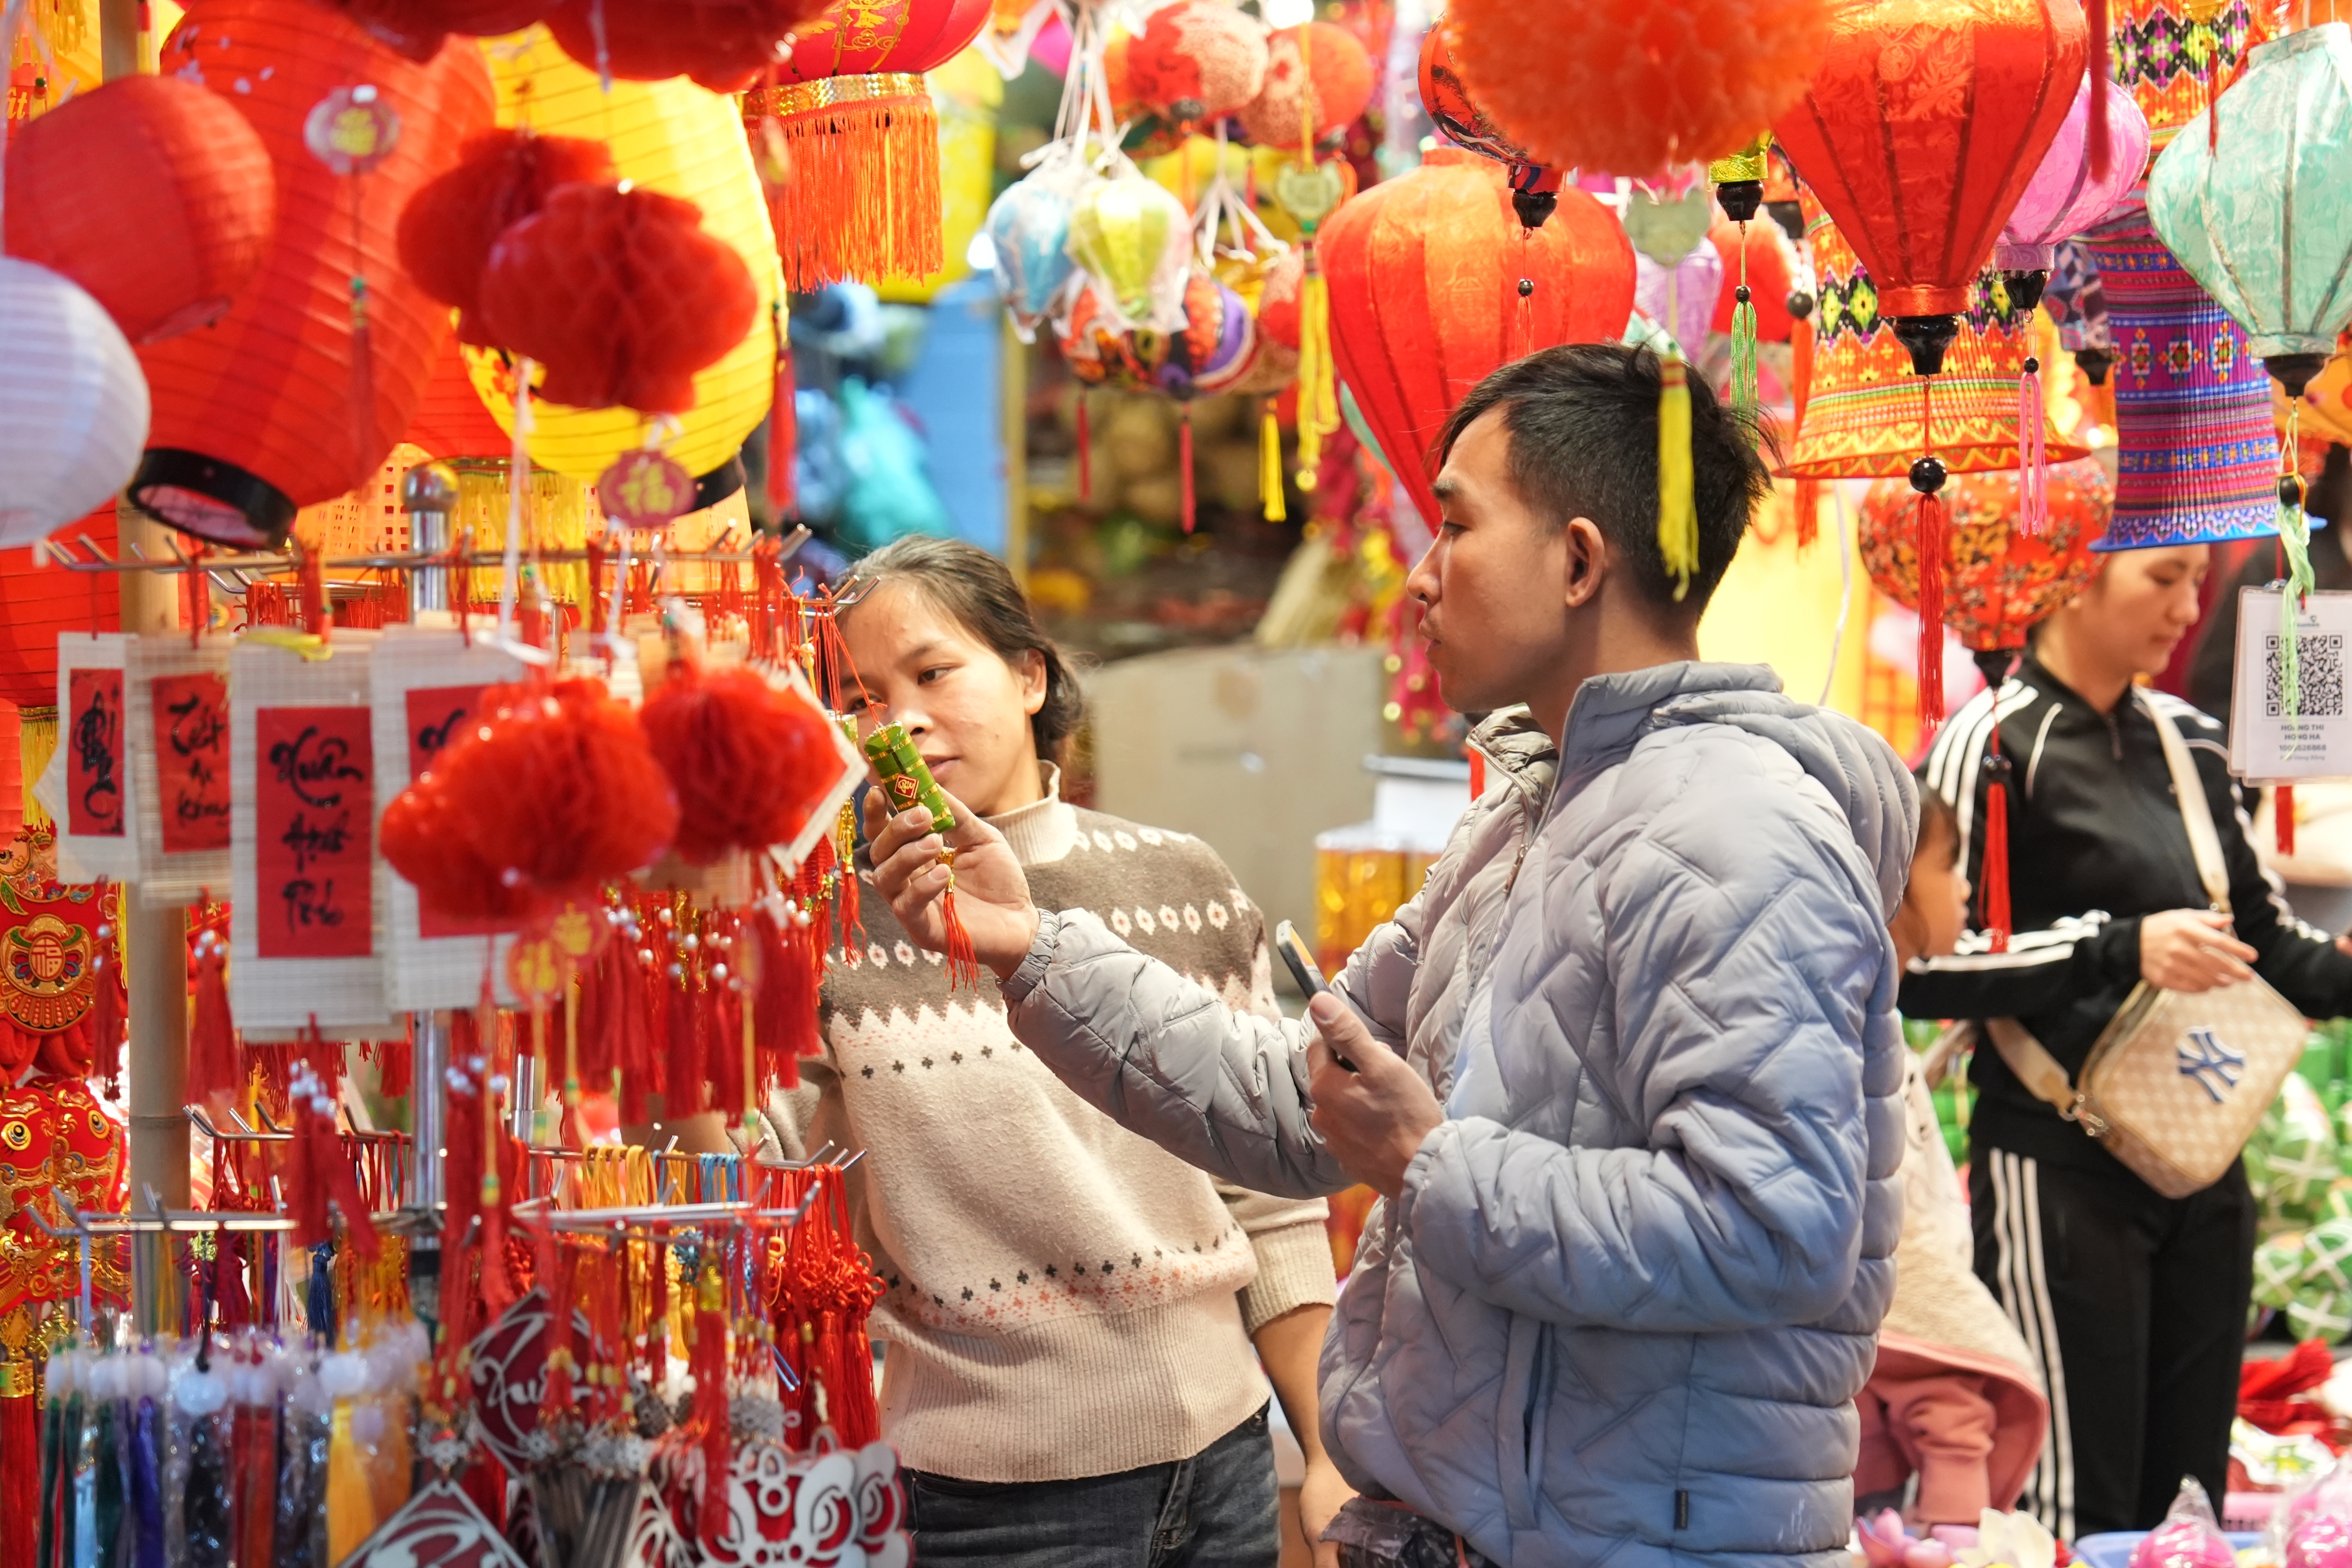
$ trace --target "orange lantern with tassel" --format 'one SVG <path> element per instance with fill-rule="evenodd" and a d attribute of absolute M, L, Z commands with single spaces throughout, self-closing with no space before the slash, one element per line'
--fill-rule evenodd
<path fill-rule="evenodd" d="M 142 510 L 181 530 L 236 547 L 282 542 L 299 508 L 341 497 L 375 471 L 410 422 L 450 326 L 448 314 L 411 281 L 395 258 L 394 226 L 405 199 L 454 159 L 466 140 L 490 125 L 493 103 L 490 78 L 476 46 L 457 40 L 422 67 L 389 50 L 336 13 L 303 0 L 198 0 L 163 46 L 163 70 L 200 83 L 241 108 L 270 153 L 278 188 L 278 227 L 257 276 L 215 327 L 142 350 L 154 408 L 147 452 L 129 494 Z M 339 175 L 306 144 L 305 123 L 331 92 L 372 87 L 375 104 L 397 117 L 396 142 L 369 173 Z"/>
<path fill-rule="evenodd" d="M 1339 374 L 1417 510 L 1432 523 L 1440 516 L 1427 461 L 1430 446 L 1459 399 L 1494 369 L 1539 349 L 1565 342 L 1616 341 L 1633 311 L 1636 264 L 1631 244 L 1610 211 L 1582 191 L 1563 190 L 1550 221 L 1533 230 L 1521 226 L 1504 166 L 1462 149 L 1439 148 L 1416 170 L 1351 198 L 1323 225 L 1318 245 L 1328 283 L 1331 348 Z"/>
<path fill-rule="evenodd" d="M 990 16 L 990 0 L 838 0 L 818 21 L 800 33 L 788 62 L 772 72 L 772 84 L 746 94 L 745 113 L 758 146 L 763 121 L 772 121 L 789 153 L 790 175 L 772 194 L 771 215 L 789 287 L 803 291 L 845 279 L 921 278 L 940 270 L 943 240 L 937 114 L 921 73 L 940 67 L 971 43 Z"/>

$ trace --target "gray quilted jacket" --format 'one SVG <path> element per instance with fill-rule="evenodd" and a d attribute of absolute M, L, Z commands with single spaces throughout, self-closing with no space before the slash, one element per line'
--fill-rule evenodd
<path fill-rule="evenodd" d="M 1767 668 L 1681 663 L 1588 680 L 1575 698 L 1556 765 L 1517 714 L 1489 722 L 1477 738 L 1507 775 L 1467 812 L 1422 891 L 1351 958 L 1339 989 L 1445 1100 L 1450 1119 L 1422 1144 L 1397 1204 L 1373 1215 L 1325 1344 L 1320 1387 L 1325 1437 L 1351 1483 L 1441 1521 L 1506 1568 L 1694 1563 L 1843 1568 L 1857 1435 L 1852 1402 L 1871 1368 L 1900 1225 L 1901 1041 L 1893 1005 L 1897 970 L 1885 925 L 1906 879 L 1917 810 L 1911 777 L 1884 742 L 1847 720 L 1788 700 Z M 1268 1192 L 1329 1193 L 1347 1182 L 1306 1121 L 1303 1029 L 1241 1015 L 1083 916 L 1045 915 L 1030 958 L 1003 988 L 1016 1034 L 1075 1089 L 1114 1117 L 1220 1176 Z"/>

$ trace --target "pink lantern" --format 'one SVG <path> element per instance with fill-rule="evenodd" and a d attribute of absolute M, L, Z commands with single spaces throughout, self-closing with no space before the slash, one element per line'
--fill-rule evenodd
<path fill-rule="evenodd" d="M 2125 201 L 2146 171 L 2151 136 L 2147 121 L 2127 93 L 2108 92 L 2105 102 L 2111 152 L 2105 178 L 2095 175 L 2087 148 L 2091 84 L 2087 79 L 2077 91 L 2063 124 L 2002 230 L 1994 251 L 1994 266 L 2010 273 L 2047 273 L 2053 265 L 2055 245 L 2098 224 Z"/>
<path fill-rule="evenodd" d="M 1636 308 L 1669 331 L 1686 355 L 1695 358 L 1701 353 L 1723 289 L 1725 267 L 1722 256 L 1711 240 L 1704 238 L 1672 266 L 1664 266 L 1637 249 Z"/>

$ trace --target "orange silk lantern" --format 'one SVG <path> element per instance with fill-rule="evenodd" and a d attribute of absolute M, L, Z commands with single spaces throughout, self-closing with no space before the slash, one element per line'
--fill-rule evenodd
<path fill-rule="evenodd" d="M 455 40 L 422 67 L 377 44 L 351 21 L 308 0 L 198 0 L 163 46 L 162 70 L 200 83 L 245 110 L 276 166 L 278 211 L 274 238 L 259 272 L 232 310 L 211 329 L 142 351 L 154 405 L 148 451 L 128 493 L 143 510 L 185 531 L 237 547 L 282 542 L 299 508 L 341 497 L 375 471 L 409 424 L 450 328 L 449 314 L 413 283 L 396 261 L 395 224 L 404 202 L 492 121 L 492 85 L 477 47 Z M 396 146 L 371 173 L 339 177 L 306 146 L 304 121 L 333 89 L 368 83 L 401 122 Z M 354 323 L 354 279 L 364 280 L 366 338 Z M 355 361 L 363 340 L 369 370 L 363 384 Z"/>
<path fill-rule="evenodd" d="M 1237 114 L 1244 133 L 1257 145 L 1299 151 L 1302 124 L 1310 125 L 1318 140 L 1336 134 L 1363 114 L 1375 89 L 1375 74 L 1370 55 L 1352 32 L 1331 23 L 1313 22 L 1276 31 L 1269 37 L 1264 87 Z"/>
<path fill-rule="evenodd" d="M 236 105 L 189 82 L 167 77 L 132 76 L 79 94 L 25 126 L 6 153 L 6 250 L 69 278 L 102 304 L 131 342 L 153 342 L 209 322 L 226 313 L 261 263 L 275 222 L 276 191 L 268 151 Z"/>
<path fill-rule="evenodd" d="M 1875 280 L 1877 314 L 1891 319 L 1921 374 L 1934 374 L 2000 229 L 2065 120 L 2087 58 L 2088 29 L 2077 0 L 2028 0 L 1999 8 L 1960 0 L 1840 0 L 1817 70 L 1803 99 L 1773 122 L 1774 136 Z"/>
<path fill-rule="evenodd" d="M 1429 446 L 1461 397 L 1493 370 L 1538 349 L 1566 342 L 1615 341 L 1623 332 L 1633 309 L 1636 267 L 1632 246 L 1610 211 L 1582 191 L 1563 190 L 1552 217 L 1539 229 L 1521 226 L 1503 166 L 1461 148 L 1438 148 L 1418 170 L 1372 187 L 1344 205 L 1323 225 L 1317 242 L 1320 263 L 1328 279 L 1330 337 L 1339 376 L 1424 520 L 1439 517 L 1427 460 Z"/>
<path fill-rule="evenodd" d="M 937 115 L 921 73 L 939 68 L 971 44 L 990 17 L 990 0 L 837 0 L 816 23 L 800 32 L 789 60 L 772 74 L 775 84 L 747 94 L 744 110 L 755 139 L 765 134 L 758 121 L 772 119 L 790 154 L 791 175 L 772 195 L 771 214 L 788 285 L 803 291 L 845 279 L 922 278 L 941 268 L 943 242 Z"/>

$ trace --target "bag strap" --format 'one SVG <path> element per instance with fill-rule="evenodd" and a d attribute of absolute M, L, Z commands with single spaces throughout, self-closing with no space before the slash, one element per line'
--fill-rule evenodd
<path fill-rule="evenodd" d="M 2071 1121 L 2076 1116 L 2080 1096 L 2063 1068 L 2042 1043 L 2015 1018 L 2003 1016 L 1985 1020 L 1985 1028 L 2011 1073 L 2031 1092 Z"/>
<path fill-rule="evenodd" d="M 2135 687 L 2133 694 L 2156 727 L 2171 776 L 2199 876 L 2213 909 L 2224 914 L 2231 913 L 2228 878 L 2221 845 L 2200 773 L 2177 726 L 2160 707 Z"/>

